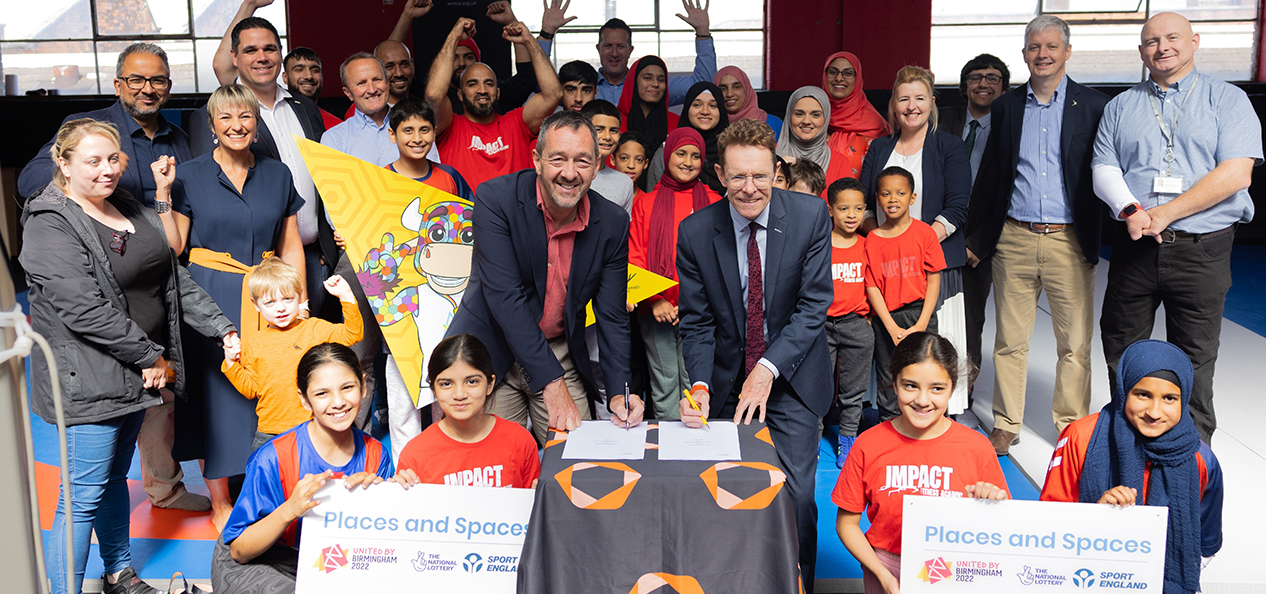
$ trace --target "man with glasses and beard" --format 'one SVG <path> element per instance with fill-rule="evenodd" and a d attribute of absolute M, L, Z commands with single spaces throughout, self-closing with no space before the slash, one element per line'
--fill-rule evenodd
<path fill-rule="evenodd" d="M 88 118 L 113 124 L 120 132 L 120 148 L 128 160 L 117 188 L 126 191 L 148 207 L 155 207 L 156 184 L 149 166 L 160 158 L 173 157 L 179 163 L 192 159 L 188 134 L 170 123 L 159 113 L 169 98 L 172 86 L 167 55 L 163 49 L 151 43 L 139 42 L 126 47 L 118 56 L 114 86 L 119 101 L 104 109 L 69 115 L 63 123 L 80 118 Z M 163 389 L 164 404 L 147 409 L 138 440 L 144 488 L 154 507 L 204 512 L 211 509 L 209 498 L 185 490 L 181 466 L 173 460 L 171 453 L 174 436 L 174 393 Z M 56 166 L 50 155 L 51 139 L 23 169 L 18 179 L 18 195 L 29 198 L 51 181 Z M 167 202 L 162 207 L 171 208 Z"/>
<path fill-rule="evenodd" d="M 438 147 L 442 162 L 456 168 L 475 189 L 486 180 L 532 166 L 531 147 L 543 120 L 556 109 L 562 97 L 562 88 L 550 60 L 535 42 L 526 26 L 520 22 L 505 25 L 502 35 L 509 41 L 527 47 L 540 89 L 523 107 L 502 115 L 497 113 L 494 106 L 499 96 L 498 82 L 492 69 L 481 62 L 468 66 L 461 75 L 459 92 L 464 109 L 460 116 L 455 116 L 447 92 L 454 69 L 454 52 L 459 44 L 473 37 L 476 31 L 474 20 L 461 17 L 450 33 L 432 65 L 426 91 L 426 100 L 435 110 Z"/>
<path fill-rule="evenodd" d="M 531 427 L 538 444 L 544 446 L 547 429 L 573 430 L 590 415 L 596 397 L 584 323 L 586 303 L 593 302 L 602 360 L 600 366 L 607 385 L 627 385 L 629 374 L 630 326 L 626 308 L 629 217 L 623 209 L 589 189 L 598 169 L 597 134 L 585 115 L 565 110 L 544 119 L 540 140 L 532 155 L 536 167 L 489 180 L 476 191 L 474 229 L 476 240 L 469 285 L 446 335 L 475 334 L 489 349 L 498 380 L 492 397 L 495 415 Z M 634 395 L 630 411 L 623 394 L 612 394 L 608 403 L 614 424 L 640 423 L 645 405 Z"/>

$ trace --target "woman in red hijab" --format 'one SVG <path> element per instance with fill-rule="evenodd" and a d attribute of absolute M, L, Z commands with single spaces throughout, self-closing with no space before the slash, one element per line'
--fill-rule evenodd
<path fill-rule="evenodd" d="M 853 53 L 840 51 L 829 56 L 824 67 L 822 88 L 826 91 L 830 101 L 829 144 L 834 153 L 847 159 L 853 170 L 860 171 L 871 140 L 889 134 L 891 130 L 887 121 L 868 101 L 863 90 L 863 81 L 860 61 Z"/>
<path fill-rule="evenodd" d="M 629 263 L 674 280 L 678 279 L 675 265 L 678 226 L 687 216 L 722 198 L 698 178 L 705 165 L 703 136 L 694 128 L 680 127 L 668 135 L 664 148 L 665 173 L 652 191 L 638 196 L 634 203 L 629 240 Z M 658 419 L 678 420 L 680 393 L 690 387 L 681 352 L 677 312 L 678 289 L 673 287 L 638 304 L 638 324 L 646 346 L 651 378 L 651 400 Z"/>
<path fill-rule="evenodd" d="M 649 154 L 653 154 L 664 142 L 669 132 L 678 126 L 678 115 L 668 111 L 668 88 L 667 69 L 663 60 L 655 56 L 645 56 L 635 62 L 630 69 L 633 75 L 625 80 L 618 108 L 622 115 L 621 124 L 621 131 L 636 131 L 642 134 L 650 141 Z"/>

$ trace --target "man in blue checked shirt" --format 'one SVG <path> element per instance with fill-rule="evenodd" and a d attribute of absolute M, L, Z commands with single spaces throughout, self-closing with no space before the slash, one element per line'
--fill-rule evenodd
<path fill-rule="evenodd" d="M 1263 164 L 1262 126 L 1243 90 L 1198 72 L 1193 61 L 1200 39 L 1187 19 L 1175 13 L 1160 13 L 1149 19 L 1143 27 L 1139 51 L 1151 77 L 1114 98 L 1107 106 L 1096 138 L 1093 165 L 1095 190 L 1116 219 L 1125 221 L 1129 236 L 1119 233 L 1115 242 L 1100 325 L 1110 380 L 1115 382 L 1115 367 L 1127 345 L 1151 335 L 1157 306 L 1164 303 L 1166 314 L 1166 339 L 1189 355 L 1195 370 L 1190 409 L 1202 439 L 1208 443 L 1216 427 L 1212 387 L 1226 293 L 1232 283 L 1229 262 L 1236 224 L 1252 220 L 1255 207 L 1248 192 L 1253 167 Z"/>

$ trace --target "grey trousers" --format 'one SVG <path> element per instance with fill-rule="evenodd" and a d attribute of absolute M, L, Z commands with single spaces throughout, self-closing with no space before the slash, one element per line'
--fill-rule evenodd
<path fill-rule="evenodd" d="M 221 538 L 215 542 L 211 567 L 211 577 L 213 589 L 216 594 L 294 594 L 298 559 L 298 551 L 277 543 L 259 556 L 247 563 L 241 564 L 232 558 L 229 548 Z"/>
<path fill-rule="evenodd" d="M 893 379 L 889 366 L 895 345 L 886 328 L 876 317 L 873 326 L 875 351 L 874 357 L 879 388 L 877 402 L 881 422 L 901 415 L 893 384 Z M 924 301 L 920 300 L 901 307 L 889 313 L 899 327 L 907 328 L 917 323 L 922 311 Z M 926 332 L 937 333 L 937 315 L 931 315 Z"/>
<path fill-rule="evenodd" d="M 657 322 L 652 315 L 638 314 L 637 319 L 645 343 L 651 378 L 651 400 L 656 420 L 680 420 L 679 404 L 683 391 L 689 389 L 690 384 L 681 349 L 681 339 L 678 327 L 670 323 Z"/>
<path fill-rule="evenodd" d="M 836 317 L 827 317 L 826 330 L 830 360 L 835 372 L 835 396 L 840 405 L 839 423 L 841 436 L 857 436 L 863 399 L 868 387 L 870 371 L 874 353 L 875 339 L 869 320 L 865 317 L 854 313 Z"/>

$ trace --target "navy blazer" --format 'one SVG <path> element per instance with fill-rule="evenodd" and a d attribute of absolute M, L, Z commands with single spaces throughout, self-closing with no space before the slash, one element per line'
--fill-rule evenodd
<path fill-rule="evenodd" d="M 771 393 L 771 400 L 786 391 L 819 416 L 827 414 L 834 392 L 824 324 L 834 295 L 829 273 L 831 220 L 822 198 L 773 188 L 766 240 L 766 263 L 763 281 L 767 332 L 765 357 L 780 371 Z M 729 200 L 721 200 L 691 215 L 680 223 L 677 247 L 677 270 L 680 284 L 679 315 L 683 354 L 690 381 L 706 381 L 714 395 L 709 416 L 718 417 L 725 401 L 743 379 L 746 339 L 746 307 L 741 286 L 734 229 Z"/>
<path fill-rule="evenodd" d="M 934 132 L 929 129 L 923 146 L 922 165 L 922 193 L 916 196 L 916 201 L 921 203 L 921 220 L 931 225 L 939 214 L 958 229 L 941 243 L 948 270 L 966 265 L 964 234 L 972 188 L 970 163 L 963 141 L 958 137 L 939 130 Z M 897 134 L 874 139 L 866 155 L 859 180 L 867 189 L 867 211 L 875 212 L 875 181 L 894 150 L 897 142 Z"/>
<path fill-rule="evenodd" d="M 131 117 L 124 110 L 120 100 L 104 109 L 72 114 L 64 119 L 62 124 L 75 119 L 86 118 L 113 124 L 120 133 L 120 150 L 131 159 L 118 184 L 117 189 L 125 190 L 139 201 L 145 202 L 141 175 L 152 175 L 149 163 L 136 163 L 134 157 L 135 153 L 131 137 L 128 133 Z M 25 166 L 18 177 L 18 197 L 24 198 L 33 196 L 43 187 L 51 182 L 56 166 L 50 154 L 54 138 L 49 140 Z M 190 148 L 189 134 L 175 125 L 171 125 L 172 142 L 177 163 L 188 161 L 193 157 Z"/>
<path fill-rule="evenodd" d="M 538 392 L 564 372 L 538 325 L 543 315 L 547 279 L 548 241 L 543 213 L 537 202 L 537 173 L 527 169 L 485 181 L 475 193 L 474 248 L 469 286 L 445 335 L 475 334 L 489 349 L 497 378 L 504 378 L 513 363 L 519 363 L 531 391 Z M 629 214 L 592 190 L 588 191 L 589 224 L 576 234 L 563 316 L 564 332 L 573 361 L 592 400 L 596 395 L 585 336 L 586 304 L 593 302 L 603 375 L 607 386 L 619 386 L 630 381 L 630 325 L 626 307 L 627 289 Z"/>
<path fill-rule="evenodd" d="M 981 260 L 993 254 L 1005 223 L 1011 200 L 1018 165 L 1025 104 L 1028 92 L 1027 83 L 1009 91 L 993 102 L 991 110 L 991 131 L 972 196 L 967 225 L 967 245 Z M 1072 209 L 1074 230 L 1086 261 L 1092 264 L 1098 264 L 1101 239 L 1103 203 L 1094 193 L 1091 170 L 1094 143 L 1099 122 L 1109 97 L 1100 92 L 1076 83 L 1070 78 L 1066 87 L 1067 99 L 1064 103 L 1063 122 L 1060 135 L 1061 165 L 1066 198 Z"/>

